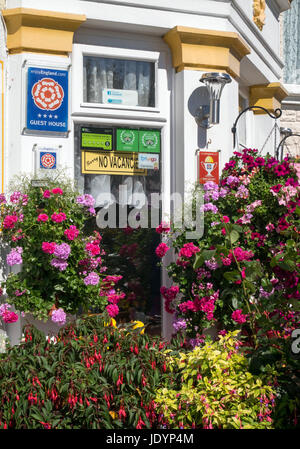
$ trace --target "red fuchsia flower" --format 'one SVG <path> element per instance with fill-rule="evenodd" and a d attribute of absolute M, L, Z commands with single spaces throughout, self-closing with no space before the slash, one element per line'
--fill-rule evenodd
<path fill-rule="evenodd" d="M 79 234 L 79 230 L 73 225 L 72 224 L 69 228 L 64 231 L 64 235 L 68 238 L 68 240 L 72 241 L 76 238 L 77 238 Z"/>
<path fill-rule="evenodd" d="M 158 227 L 156 228 L 156 232 L 160 234 L 165 233 L 169 233 L 170 231 L 170 225 L 167 223 L 163 221 L 162 221 Z"/>
<path fill-rule="evenodd" d="M 46 198 L 50 198 L 51 196 L 51 192 L 49 190 L 45 190 L 43 194 L 43 197 Z"/>
<path fill-rule="evenodd" d="M 67 218 L 65 213 L 61 212 L 60 213 L 56 213 L 52 214 L 51 218 L 53 222 L 60 223 L 66 220 L 66 218 Z"/>
<path fill-rule="evenodd" d="M 247 319 L 247 315 L 243 314 L 241 309 L 238 309 L 234 311 L 231 316 L 234 321 L 239 324 L 241 324 L 245 323 Z"/>
<path fill-rule="evenodd" d="M 155 252 L 158 257 L 162 258 L 170 248 L 163 242 L 159 244 L 156 249 Z"/>
<path fill-rule="evenodd" d="M 48 254 L 53 254 L 55 250 L 56 246 L 56 243 L 54 242 L 43 242 L 42 244 L 42 248 L 43 252 L 44 252 Z"/>
<path fill-rule="evenodd" d="M 15 224 L 18 220 L 18 217 L 15 215 L 7 215 L 4 219 L 3 223 L 3 227 L 6 229 L 13 229 L 15 225 Z"/>
<path fill-rule="evenodd" d="M 58 188 L 54 188 L 53 190 L 52 188 L 52 193 L 55 194 L 63 195 L 63 193 L 62 189 Z"/>
<path fill-rule="evenodd" d="M 106 306 L 106 309 L 110 317 L 113 318 L 118 315 L 119 311 L 119 307 L 115 304 L 108 304 L 110 305 Z"/>
<path fill-rule="evenodd" d="M 48 221 L 49 218 L 48 215 L 44 214 L 39 214 L 37 218 L 37 221 L 40 222 L 44 222 Z"/>
<path fill-rule="evenodd" d="M 145 426 L 145 422 L 141 419 L 141 416 L 139 416 L 138 425 L 137 423 L 136 429 L 142 429 L 143 426 Z"/>

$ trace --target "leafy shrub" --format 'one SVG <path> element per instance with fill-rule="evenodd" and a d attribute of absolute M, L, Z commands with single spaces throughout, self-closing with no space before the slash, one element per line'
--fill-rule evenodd
<path fill-rule="evenodd" d="M 159 406 L 159 420 L 165 428 L 199 428 L 212 429 L 216 428 L 227 429 L 265 429 L 273 427 L 271 415 L 275 397 L 275 390 L 266 384 L 269 376 L 254 376 L 248 370 L 248 363 L 246 358 L 238 352 L 238 342 L 236 338 L 238 331 L 229 333 L 214 343 L 208 342 L 202 347 L 197 347 L 192 351 L 173 356 L 170 353 L 167 366 L 176 381 L 173 387 L 167 382 L 165 386 L 158 391 L 155 401 Z"/>
<path fill-rule="evenodd" d="M 165 357 L 162 352 L 165 345 L 157 338 L 151 338 L 144 333 L 140 323 L 130 323 L 119 329 L 115 327 L 105 311 L 104 315 L 91 316 L 77 321 L 75 325 L 71 325 L 60 331 L 57 342 L 52 342 L 34 328 L 30 327 L 25 328 L 25 342 L 8 350 L 7 354 L 0 354 L 0 428 L 25 429 L 35 429 L 39 428 L 64 429 L 93 428 L 97 429 L 144 428 L 155 426 L 156 418 L 154 403 L 155 389 L 159 387 L 165 368 Z"/>

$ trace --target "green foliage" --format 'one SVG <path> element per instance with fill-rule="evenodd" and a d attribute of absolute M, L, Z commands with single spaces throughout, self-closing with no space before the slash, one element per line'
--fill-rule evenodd
<path fill-rule="evenodd" d="M 267 429 L 272 428 L 271 412 L 274 404 L 275 389 L 268 385 L 272 374 L 270 366 L 266 366 L 266 373 L 259 376 L 249 373 L 247 359 L 238 350 L 239 343 L 236 338 L 238 331 L 234 331 L 214 342 L 208 342 L 202 347 L 196 347 L 192 352 L 175 354 L 169 353 L 168 358 L 168 367 L 172 376 L 178 372 L 176 385 L 172 386 L 167 381 L 163 388 L 159 389 L 155 400 L 159 407 L 162 423 L 168 428 L 186 428 L 251 429 Z"/>

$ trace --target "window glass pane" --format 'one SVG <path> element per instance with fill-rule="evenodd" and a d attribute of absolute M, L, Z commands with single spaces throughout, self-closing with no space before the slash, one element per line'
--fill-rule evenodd
<path fill-rule="evenodd" d="M 138 106 L 155 107 L 154 85 L 155 79 L 155 64 L 151 62 L 117 59 L 100 57 L 84 56 L 83 60 L 84 68 L 83 88 L 84 98 L 84 102 L 91 103 L 96 103 Z"/>
<path fill-rule="evenodd" d="M 300 0 L 294 0 L 291 5 L 291 8 L 283 13 L 283 54 L 284 60 L 283 79 L 285 83 L 292 84 L 300 84 L 300 22 Z"/>

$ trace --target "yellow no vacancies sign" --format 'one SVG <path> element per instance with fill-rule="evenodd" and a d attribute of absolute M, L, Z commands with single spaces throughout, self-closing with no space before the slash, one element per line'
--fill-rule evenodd
<path fill-rule="evenodd" d="M 147 170 L 138 168 L 138 153 L 128 152 L 129 153 L 121 152 L 123 153 L 115 152 L 100 152 L 82 151 L 82 174 L 104 174 L 127 175 L 147 175 Z"/>

